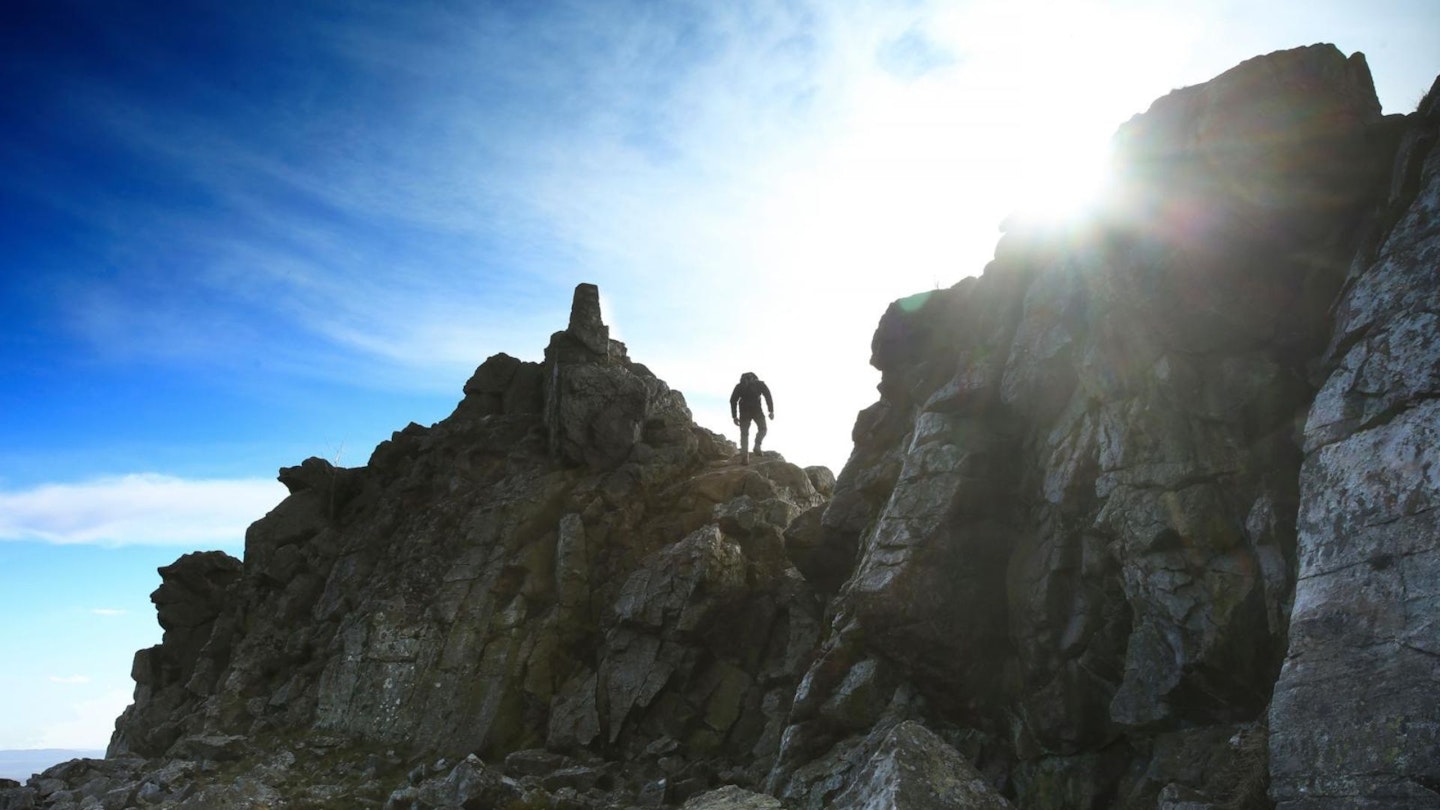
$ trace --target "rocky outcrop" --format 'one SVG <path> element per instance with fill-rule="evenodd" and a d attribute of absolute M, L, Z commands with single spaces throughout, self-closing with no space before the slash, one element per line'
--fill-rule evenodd
<path fill-rule="evenodd" d="M 316 458 L 280 472 L 291 495 L 247 532 L 245 565 L 215 552 L 161 570 L 166 582 L 155 596 L 167 633 L 163 645 L 137 655 L 137 701 L 119 721 L 110 755 L 176 758 L 209 740 L 328 733 L 421 756 L 498 760 L 515 751 L 535 749 L 631 762 L 626 781 L 612 774 L 605 781 L 680 799 L 722 780 L 756 784 L 779 742 L 796 682 L 819 635 L 821 603 L 785 555 L 784 531 L 797 515 L 825 503 L 829 471 L 800 469 L 773 453 L 746 467 L 732 462 L 734 444 L 695 425 L 682 397 L 629 357 L 600 319 L 596 288 L 580 285 L 568 329 L 553 335 L 542 364 L 496 354 L 478 368 L 453 416 L 429 428 L 411 425 L 377 447 L 367 467 L 343 470 Z M 174 661 L 175 673 L 151 675 L 158 663 Z M 217 760 L 212 751 L 184 758 Z"/>
<path fill-rule="evenodd" d="M 227 620 L 216 630 L 225 606 L 227 591 L 241 576 L 241 563 L 223 552 L 193 552 L 158 570 L 163 583 L 150 597 L 164 632 L 161 644 L 136 653 L 131 674 L 136 684 L 135 700 L 118 721 L 111 751 L 122 754 L 134 748 L 163 750 L 176 740 L 181 731 L 180 716 L 192 695 L 213 689 L 217 662 L 222 664 L 228 657 L 233 628 Z"/>
<path fill-rule="evenodd" d="M 1116 138 L 1116 189 L 1090 223 L 1061 231 L 1013 220 L 984 276 L 892 304 L 874 335 L 872 363 L 882 372 L 880 400 L 857 418 L 854 450 L 808 548 L 857 549 L 820 653 L 802 684 L 770 786 L 788 796 L 839 795 L 806 770 L 818 752 L 856 744 L 876 715 L 845 718 L 825 710 L 860 678 L 877 683 L 869 702 L 946 732 L 1023 808 L 1122 807 L 1264 801 L 1266 710 L 1286 652 L 1296 585 L 1297 518 L 1313 532 L 1306 481 L 1325 474 L 1298 431 L 1315 395 L 1309 365 L 1331 338 L 1330 309 L 1386 185 L 1403 122 L 1380 116 L 1363 58 L 1318 46 L 1254 59 L 1201 86 L 1174 92 L 1122 127 Z M 1330 465 L 1384 490 L 1366 444 Z M 1400 454 L 1412 453 L 1428 424 L 1422 408 Z M 1434 684 L 1428 665 L 1397 680 Z M 1422 475 L 1409 475 L 1408 488 L 1434 491 Z M 1414 633 L 1434 620 L 1433 608 L 1412 625 Z M 1303 752 L 1304 772 L 1316 775 L 1316 760 Z M 1306 583 L 1295 616 L 1308 616 Z M 1350 532 L 1319 529 L 1338 542 Z M 1322 604 L 1350 605 L 1332 592 Z"/>
<path fill-rule="evenodd" d="M 715 454 L 714 440 L 704 433 L 696 435 L 685 400 L 643 366 L 629 362 L 624 344 L 610 339 L 600 315 L 598 289 L 592 284 L 580 284 L 575 292 L 569 328 L 554 334 L 546 350 L 544 400 L 546 429 L 552 454 L 569 462 L 608 471 L 633 458 L 637 463 L 650 464 L 657 449 L 665 451 L 664 463 L 681 464 L 696 453 L 702 436 L 708 443 L 705 453 Z"/>
<path fill-rule="evenodd" d="M 1374 221 L 1373 248 L 1359 253 L 1336 307 L 1336 320 L 1324 361 L 1325 377 L 1305 422 L 1298 519 L 1298 573 L 1287 655 L 1270 710 L 1273 795 L 1283 810 L 1440 807 L 1440 532 L 1440 240 L 1440 85 L 1438 81 L 1405 131 L 1387 201 Z"/>
<path fill-rule="evenodd" d="M 1411 116 L 1381 117 L 1363 57 L 1316 46 L 1264 56 L 1161 99 L 1117 133 L 1113 192 L 1086 223 L 1060 228 L 1014 218 L 984 275 L 891 304 L 871 344 L 880 398 L 856 417 L 853 454 L 838 477 L 766 454 L 739 466 L 733 443 L 694 424 L 683 397 L 633 360 L 604 324 L 594 286 L 577 287 L 568 328 L 553 335 L 540 363 L 497 353 L 478 368 L 449 419 L 399 431 L 355 470 L 313 458 L 279 473 L 291 495 L 247 532 L 245 564 L 216 553 L 188 555 L 165 569 L 155 596 L 165 641 L 136 655 L 136 703 L 120 718 L 107 760 L 70 762 L 0 794 L 0 807 L 291 806 L 602 808 L 1098 808 L 1202 810 L 1440 807 L 1436 621 L 1439 616 L 1440 283 L 1440 88 Z"/>

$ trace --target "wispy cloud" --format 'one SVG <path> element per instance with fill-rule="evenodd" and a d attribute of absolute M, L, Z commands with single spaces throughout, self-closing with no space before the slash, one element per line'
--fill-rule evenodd
<path fill-rule="evenodd" d="M 990 254 L 1017 165 L 1057 152 L 1051 122 L 1037 120 L 1061 98 L 1090 98 L 1054 89 L 1071 77 L 1008 65 L 986 31 L 1016 24 L 987 2 L 960 20 L 946 3 L 694 3 L 617 2 L 562 2 L 534 15 L 492 4 L 463 11 L 423 5 L 397 12 L 377 3 L 323 18 L 303 14 L 272 29 L 283 52 L 299 44 L 317 60 L 273 102 L 257 96 L 220 113 L 193 99 L 228 96 L 231 77 L 196 75 L 189 99 L 159 105 L 125 87 L 77 88 L 75 113 L 142 164 L 205 201 L 119 198 L 87 209 L 116 240 L 116 263 L 128 271 L 89 280 L 71 298 L 70 323 L 100 351 L 254 371 L 257 357 L 270 372 L 372 385 L 451 390 L 484 357 L 499 350 L 532 358 L 564 320 L 571 286 L 593 281 L 622 308 L 606 317 L 635 355 L 699 403 L 723 401 L 737 372 L 752 367 L 789 392 L 790 434 L 809 458 L 836 464 L 848 447 L 849 422 L 874 393 L 866 360 L 870 332 L 888 300 L 977 273 Z M 706 425 L 721 430 L 729 417 L 709 408 Z"/>
<path fill-rule="evenodd" d="M 538 6 L 357 3 L 324 15 L 300 11 L 276 26 L 246 11 L 233 22 L 283 58 L 255 61 L 252 83 L 237 91 L 233 74 L 182 73 L 190 92 L 164 100 L 125 86 L 73 87 L 74 116 L 184 197 L 138 200 L 101 189 L 75 199 L 75 215 L 114 235 L 114 272 L 86 280 L 67 301 L 72 327 L 101 351 L 251 370 L 256 358 L 279 373 L 394 387 L 452 390 L 460 376 L 496 350 L 532 357 L 563 322 L 570 289 L 578 281 L 595 281 L 615 301 L 645 302 L 613 317 L 640 359 L 679 368 L 704 355 L 726 368 L 759 359 L 842 354 L 847 393 L 813 398 L 806 410 L 838 410 L 831 441 L 844 445 L 849 421 L 870 394 L 865 358 L 870 332 L 887 301 L 978 273 L 991 254 L 1000 220 L 1083 155 L 1099 152 L 1116 125 L 1174 86 L 1203 79 L 1238 59 L 1185 13 L 1138 4 L 1007 2 L 705 3 L 571 2 Z M 686 393 L 723 399 L 728 378 Z M 786 366 L 785 375 L 810 382 L 804 368 Z"/>
<path fill-rule="evenodd" d="M 207 201 L 121 198 L 80 211 L 121 241 L 146 232 L 161 253 L 118 247 L 113 260 L 128 272 L 92 281 L 72 298 L 73 325 L 106 352 L 243 361 L 256 355 L 308 364 L 286 348 L 297 331 L 323 340 L 331 349 L 308 347 L 310 373 L 333 375 L 339 350 L 374 366 L 462 368 L 518 332 L 543 338 L 556 324 L 523 317 L 539 301 L 561 298 L 578 279 L 672 292 L 675 275 L 693 276 L 708 268 L 675 264 L 675 258 L 712 254 L 733 273 L 757 275 L 719 247 L 741 241 L 734 210 L 750 206 L 783 155 L 801 155 L 825 131 L 856 73 L 842 53 L 864 26 L 879 21 L 891 34 L 907 31 L 914 14 L 894 20 L 873 11 L 854 25 L 802 3 L 788 7 L 569 3 L 550 8 L 543 20 L 514 18 L 499 6 L 462 15 L 428 6 L 396 16 L 377 5 L 334 19 L 305 19 L 277 27 L 319 47 L 326 71 L 347 79 L 268 110 L 239 109 L 244 125 L 194 102 L 157 105 L 128 87 L 77 88 L 75 113 L 156 172 Z M 166 269 L 186 266 L 184 279 Z"/>
<path fill-rule="evenodd" d="M 247 526 L 281 501 L 286 491 L 277 482 L 265 479 L 191 480 L 156 474 L 134 474 L 76 483 L 48 484 L 17 491 L 0 492 L 0 540 L 37 540 L 60 544 L 91 543 L 110 545 L 186 545 L 209 544 L 238 548 Z"/>
<path fill-rule="evenodd" d="M 51 683 L 62 684 L 88 684 L 91 680 L 88 676 L 82 675 L 58 676 L 52 675 L 47 678 Z"/>
<path fill-rule="evenodd" d="M 129 612 L 125 609 L 105 608 L 92 608 L 90 611 L 91 614 L 101 616 L 118 616 L 127 614 Z"/>

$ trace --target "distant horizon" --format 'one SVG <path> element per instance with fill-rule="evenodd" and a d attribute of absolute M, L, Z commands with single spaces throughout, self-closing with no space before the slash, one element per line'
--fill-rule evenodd
<path fill-rule="evenodd" d="M 106 752 L 102 749 L 38 748 L 40 749 L 0 749 L 0 778 L 13 779 L 23 784 L 30 778 L 55 765 L 75 759 L 88 758 L 103 758 Z M 20 776 L 21 770 L 32 769 Z"/>
<path fill-rule="evenodd" d="M 13 617 L 0 631 L 15 663 L 0 675 L 0 742 L 7 750 L 100 749 L 133 693 L 131 658 L 162 636 L 146 595 L 160 583 L 155 570 L 194 548 L 242 556 L 245 528 L 285 497 L 275 472 L 313 455 L 357 467 L 394 431 L 448 416 L 474 368 L 496 352 L 536 361 L 553 331 L 564 329 L 575 283 L 597 283 L 612 337 L 686 398 L 698 424 L 734 439 L 727 394 L 741 372 L 756 371 L 774 391 L 776 414 L 766 445 L 797 465 L 843 469 L 856 414 L 876 400 L 869 340 L 889 302 L 981 273 L 1010 214 L 1082 217 L 1117 128 L 1172 90 L 1205 82 L 1248 58 L 1322 41 L 1365 54 L 1386 113 L 1410 113 L 1440 71 L 1433 45 L 1440 5 L 1423 0 L 1148 3 L 918 0 L 909 4 L 564 2 L 538 7 L 483 3 L 459 9 L 441 3 L 233 6 L 14 0 L 0 35 L 0 155 L 12 169 L 1 181 L 0 370 L 9 384 L 0 393 L 0 607 Z"/>

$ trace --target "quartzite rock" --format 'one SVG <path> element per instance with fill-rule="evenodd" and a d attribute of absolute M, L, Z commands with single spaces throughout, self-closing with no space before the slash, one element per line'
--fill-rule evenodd
<path fill-rule="evenodd" d="M 1165 772 L 1153 741 L 1182 729 L 1228 729 L 1263 716 L 1283 657 L 1294 577 L 1300 448 L 1294 426 L 1313 396 L 1306 367 L 1329 338 L 1328 308 L 1363 237 L 1361 223 L 1385 193 L 1397 122 L 1381 118 L 1363 57 L 1316 45 L 1250 60 L 1205 85 L 1175 91 L 1122 127 L 1115 140 L 1118 190 L 1085 225 L 1054 231 L 1021 219 L 1012 222 L 983 277 L 892 304 L 876 330 L 871 363 L 881 370 L 880 401 L 859 415 L 853 452 L 816 533 L 806 522 L 792 530 L 797 561 L 815 571 L 817 550 L 857 548 L 855 569 L 831 606 L 831 631 L 801 687 L 771 785 L 793 785 L 819 750 L 855 738 L 819 709 L 846 687 L 846 672 L 882 658 L 920 692 L 917 717 L 980 735 L 979 763 L 1008 778 L 1020 807 L 1062 809 L 1123 795 L 1126 807 L 1152 807 L 1166 784 L 1224 799 L 1224 778 Z M 1418 323 L 1389 344 L 1427 344 Z"/>
<path fill-rule="evenodd" d="M 1437 81 L 1412 123 L 1396 163 L 1397 182 L 1389 204 L 1395 213 L 1380 220 L 1385 228 L 1372 255 L 1362 255 L 1341 302 L 1328 357 L 1330 371 L 1304 427 L 1307 453 L 1301 472 L 1299 519 L 1299 571 L 1286 660 L 1270 710 L 1273 795 L 1282 810 L 1337 810 L 1341 808 L 1440 808 L 1440 596 L 1440 301 L 1440 85 Z"/>
<path fill-rule="evenodd" d="M 727 786 L 687 800 L 681 810 L 782 810 L 782 803 L 768 795 L 755 793 L 733 786 Z"/>
<path fill-rule="evenodd" d="M 923 726 L 914 722 L 903 722 L 889 731 L 870 755 L 864 767 L 847 789 L 835 798 L 830 806 L 836 810 L 866 810 L 883 807 L 904 808 L 908 810 L 1009 810 L 1013 807 L 953 748 Z"/>

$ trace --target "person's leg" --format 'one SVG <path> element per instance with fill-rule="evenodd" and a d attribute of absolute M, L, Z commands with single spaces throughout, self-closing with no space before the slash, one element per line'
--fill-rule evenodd
<path fill-rule="evenodd" d="M 767 421 L 764 414 L 758 414 L 754 417 L 756 424 L 756 433 L 754 447 L 757 454 L 762 452 L 762 443 L 767 433 Z"/>
<path fill-rule="evenodd" d="M 747 416 L 742 415 L 740 419 L 741 438 L 740 445 L 742 460 L 748 460 L 748 441 L 751 418 Z"/>

